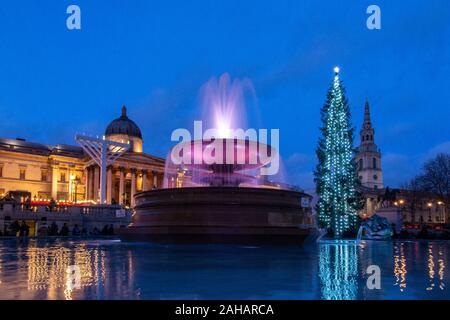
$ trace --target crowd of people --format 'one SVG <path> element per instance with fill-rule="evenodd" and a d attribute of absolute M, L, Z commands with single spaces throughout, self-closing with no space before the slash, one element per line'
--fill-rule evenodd
<path fill-rule="evenodd" d="M 89 231 L 84 227 L 80 228 L 77 223 L 71 229 L 65 222 L 60 228 L 54 221 L 50 225 L 42 224 L 37 230 L 36 235 L 40 236 L 103 236 L 114 235 L 114 227 L 112 224 L 104 226 L 101 230 L 96 227 Z M 30 228 L 25 221 L 17 221 L 17 220 L 11 223 L 4 233 L 1 229 L 0 232 L 0 236 L 14 236 L 25 237 L 30 236 Z"/>

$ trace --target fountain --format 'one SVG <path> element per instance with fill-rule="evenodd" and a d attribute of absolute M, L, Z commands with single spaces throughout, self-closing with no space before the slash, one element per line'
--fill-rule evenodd
<path fill-rule="evenodd" d="M 310 207 L 301 205 L 303 200 L 312 198 L 305 193 L 284 188 L 278 183 L 271 181 L 266 174 L 278 155 L 278 149 L 265 141 L 257 141 L 248 129 L 242 137 L 236 135 L 245 120 L 244 99 L 244 90 L 248 82 L 232 81 L 226 73 L 218 79 L 211 79 L 203 89 L 204 105 L 206 111 L 205 122 L 211 128 L 200 138 L 194 133 L 194 139 L 184 140 L 172 148 L 166 160 L 165 184 L 163 189 L 141 192 L 135 195 L 135 212 L 130 225 L 123 233 L 127 239 L 147 239 L 168 242 L 237 242 L 241 243 L 268 242 L 290 242 L 299 243 L 314 230 Z"/>

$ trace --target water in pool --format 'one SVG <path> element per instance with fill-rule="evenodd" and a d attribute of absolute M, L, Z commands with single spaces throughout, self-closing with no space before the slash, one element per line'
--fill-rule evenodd
<path fill-rule="evenodd" d="M 231 245 L 166 245 L 147 243 L 128 243 L 117 240 L 3 239 L 0 243 L 0 299 L 449 299 L 449 269 L 450 242 L 417 242 L 399 241 L 387 242 L 367 241 L 360 244 L 310 244 L 299 247 L 291 246 L 264 247 Z M 381 273 L 381 289 L 368 289 L 366 284 L 369 275 L 365 272 L 370 265 L 379 265 Z M 81 275 L 78 288 L 74 288 L 67 273 L 74 264 Z"/>

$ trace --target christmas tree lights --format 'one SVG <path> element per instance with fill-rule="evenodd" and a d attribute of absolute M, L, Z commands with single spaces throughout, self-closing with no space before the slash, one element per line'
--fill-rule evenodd
<path fill-rule="evenodd" d="M 319 197 L 317 207 L 319 226 L 323 228 L 331 229 L 336 238 L 342 238 L 345 233 L 356 231 L 358 220 L 357 210 L 360 206 L 360 198 L 357 189 L 359 183 L 354 160 L 355 151 L 353 147 L 353 129 L 351 125 L 351 116 L 343 85 L 339 77 L 339 68 L 336 66 L 334 80 L 328 92 L 326 102 L 321 111 L 321 120 L 323 125 L 321 129 L 322 135 L 319 140 L 317 151 L 318 163 L 315 172 L 316 191 Z"/>

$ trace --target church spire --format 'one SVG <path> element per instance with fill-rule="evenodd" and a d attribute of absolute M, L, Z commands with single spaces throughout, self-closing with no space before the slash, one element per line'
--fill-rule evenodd
<path fill-rule="evenodd" d="M 366 96 L 365 106 L 364 117 L 364 121 L 360 132 L 361 144 L 373 144 L 374 142 L 374 130 L 372 126 L 370 114 L 370 111 L 368 99 Z"/>
<path fill-rule="evenodd" d="M 366 96 L 364 111 L 364 118 L 360 133 L 360 138 L 361 140 L 356 157 L 356 161 L 358 165 L 358 174 L 362 186 L 373 189 L 383 189 L 383 176 L 381 166 L 381 151 L 375 143 L 375 131 L 372 125 L 368 99 Z"/>
<path fill-rule="evenodd" d="M 123 105 L 122 108 L 122 117 L 127 117 L 127 109 L 125 105 Z"/>
<path fill-rule="evenodd" d="M 371 129 L 372 127 L 370 113 L 370 111 L 368 99 L 366 96 L 365 106 L 364 119 L 363 128 L 366 129 Z"/>

